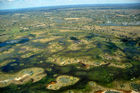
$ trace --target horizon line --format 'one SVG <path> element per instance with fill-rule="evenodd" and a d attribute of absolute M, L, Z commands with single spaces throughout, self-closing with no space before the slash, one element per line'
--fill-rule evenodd
<path fill-rule="evenodd" d="M 125 4 L 125 5 L 130 4 L 134 5 L 132 4 L 140 4 L 140 2 L 137 3 L 107 3 L 93 4 L 74 4 L 60 5 L 53 5 L 45 6 L 41 6 L 29 7 L 17 8 L 13 8 L 9 9 L 11 8 L 4 9 L 0 9 L 0 11 L 3 10 L 18 10 L 23 9 L 36 8 L 43 8 L 47 7 L 45 8 L 54 7 L 68 6 L 75 6 L 82 5 L 80 6 L 85 5 L 120 5 Z"/>

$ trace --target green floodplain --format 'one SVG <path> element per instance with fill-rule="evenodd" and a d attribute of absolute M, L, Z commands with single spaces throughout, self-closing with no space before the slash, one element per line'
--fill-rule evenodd
<path fill-rule="evenodd" d="M 128 4 L 122 5 L 83 5 L 50 7 L 46 7 L 11 10 L 0 10 L 0 93 L 140 93 L 140 8 L 140 4 Z"/>

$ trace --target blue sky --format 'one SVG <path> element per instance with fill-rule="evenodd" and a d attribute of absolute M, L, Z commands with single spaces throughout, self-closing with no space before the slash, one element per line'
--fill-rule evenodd
<path fill-rule="evenodd" d="M 81 4 L 102 4 L 117 3 L 140 3 L 140 0 L 0 0 L 0 9 L 6 9 L 21 8 L 34 7 L 47 6 L 51 6 L 62 5 L 66 5 Z"/>

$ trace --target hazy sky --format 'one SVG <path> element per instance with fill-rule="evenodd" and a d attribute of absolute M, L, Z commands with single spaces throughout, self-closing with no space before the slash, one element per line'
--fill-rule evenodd
<path fill-rule="evenodd" d="M 6 9 L 21 8 L 33 7 L 48 6 L 62 5 L 66 5 L 81 4 L 102 4 L 117 3 L 140 3 L 140 0 L 0 0 L 0 9 Z"/>

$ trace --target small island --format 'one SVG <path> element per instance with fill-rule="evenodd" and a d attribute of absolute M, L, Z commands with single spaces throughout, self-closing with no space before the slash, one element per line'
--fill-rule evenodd
<path fill-rule="evenodd" d="M 40 80 L 47 75 L 46 74 L 45 72 L 44 74 L 44 70 L 45 69 L 41 68 L 33 67 L 35 68 L 30 68 L 24 69 L 21 71 L 14 74 L 7 74 L 0 72 L 0 76 L 4 76 L 2 77 L 0 77 L 0 87 L 5 87 L 11 84 L 15 84 L 19 85 L 24 84 L 31 80 L 32 82 L 36 82 Z"/>
<path fill-rule="evenodd" d="M 73 85 L 79 81 L 79 78 L 71 76 L 65 75 L 61 75 L 63 76 L 60 76 L 56 78 L 56 82 L 51 82 L 51 83 L 47 85 L 47 89 L 54 90 L 59 90 L 60 88 L 68 86 Z"/>

